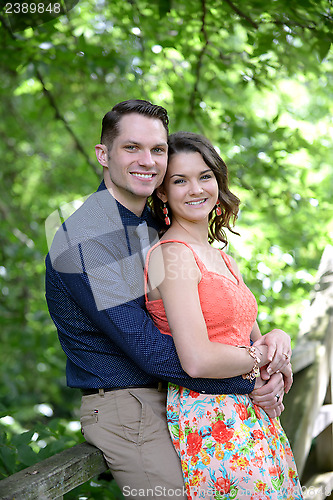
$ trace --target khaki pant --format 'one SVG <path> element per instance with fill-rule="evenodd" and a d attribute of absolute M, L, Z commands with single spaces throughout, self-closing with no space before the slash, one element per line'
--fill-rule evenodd
<path fill-rule="evenodd" d="M 105 392 L 104 395 L 95 394 L 82 397 L 81 412 L 81 421 L 82 431 L 86 440 L 102 451 L 110 469 L 125 498 L 131 499 L 148 498 L 152 499 L 169 498 L 186 499 L 180 461 L 171 441 L 166 421 L 166 391 L 158 392 L 157 389 L 137 388 Z"/>

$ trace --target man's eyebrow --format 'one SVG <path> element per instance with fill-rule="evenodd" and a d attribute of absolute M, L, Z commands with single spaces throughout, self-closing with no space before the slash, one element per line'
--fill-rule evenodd
<path fill-rule="evenodd" d="M 186 177 L 186 175 L 182 174 L 178 174 L 176 173 L 172 175 L 169 177 L 171 178 L 175 176 L 180 177 Z M 209 168 L 199 173 L 199 175 L 202 175 L 208 172 L 211 172 L 211 169 Z"/>
<path fill-rule="evenodd" d="M 123 144 L 132 144 L 140 146 L 142 146 L 142 143 L 136 140 L 130 139 L 122 141 Z M 162 146 L 167 148 L 168 144 L 165 140 L 165 142 L 155 144 L 152 146 L 153 148 Z"/>

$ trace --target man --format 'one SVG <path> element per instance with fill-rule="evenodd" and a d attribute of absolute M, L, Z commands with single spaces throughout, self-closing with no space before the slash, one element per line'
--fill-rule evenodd
<path fill-rule="evenodd" d="M 67 356 L 67 385 L 82 389 L 81 422 L 85 439 L 101 449 L 116 481 L 127 498 L 140 496 L 170 498 L 185 498 L 180 462 L 169 437 L 165 411 L 167 380 L 200 392 L 215 393 L 252 393 L 255 384 L 239 377 L 223 380 L 191 379 L 182 369 L 171 337 L 162 335 L 153 324 L 144 307 L 143 264 L 147 249 L 158 237 L 158 227 L 146 205 L 147 198 L 162 181 L 167 167 L 168 116 L 164 108 L 139 100 L 130 100 L 116 105 L 103 119 L 101 141 L 95 148 L 98 161 L 103 167 L 104 179 L 97 191 L 58 229 L 46 260 L 46 296 L 50 313 L 57 328 L 60 341 Z M 271 406 L 269 410 L 274 417 L 282 411 L 283 380 L 281 374 L 274 374 L 266 385 L 251 394 L 261 406 Z M 273 354 L 276 349 L 290 354 L 290 343 L 286 333 L 272 332 L 266 337 Z M 264 383 L 257 380 L 257 387 Z M 273 371 L 277 368 L 272 362 Z"/>

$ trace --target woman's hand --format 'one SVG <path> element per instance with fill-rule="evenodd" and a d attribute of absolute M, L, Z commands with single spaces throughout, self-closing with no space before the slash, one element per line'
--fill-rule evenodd
<path fill-rule="evenodd" d="M 266 368 L 268 377 L 274 373 L 286 373 L 286 377 L 289 377 L 287 387 L 291 386 L 289 374 L 290 370 L 286 367 L 290 364 L 291 352 L 292 354 L 290 337 L 287 333 L 279 329 L 273 329 L 272 331 L 261 337 L 253 344 L 255 347 L 266 345 L 268 348 L 268 357 L 271 361 Z"/>

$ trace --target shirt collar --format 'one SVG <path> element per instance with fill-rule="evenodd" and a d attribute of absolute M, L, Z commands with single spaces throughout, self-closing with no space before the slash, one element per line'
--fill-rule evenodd
<path fill-rule="evenodd" d="M 107 196 L 103 196 L 100 198 L 101 204 L 107 215 L 109 215 L 112 210 L 112 207 L 114 207 L 114 203 L 110 203 L 111 199 L 115 201 L 123 224 L 125 226 L 137 226 L 144 221 L 150 226 L 154 227 L 155 229 L 159 229 L 159 224 L 153 217 L 149 208 L 146 204 L 142 213 L 140 217 L 139 217 L 124 206 L 113 197 L 112 196 L 107 189 L 103 179 L 96 192 L 101 192 L 105 190 L 111 198 Z"/>

